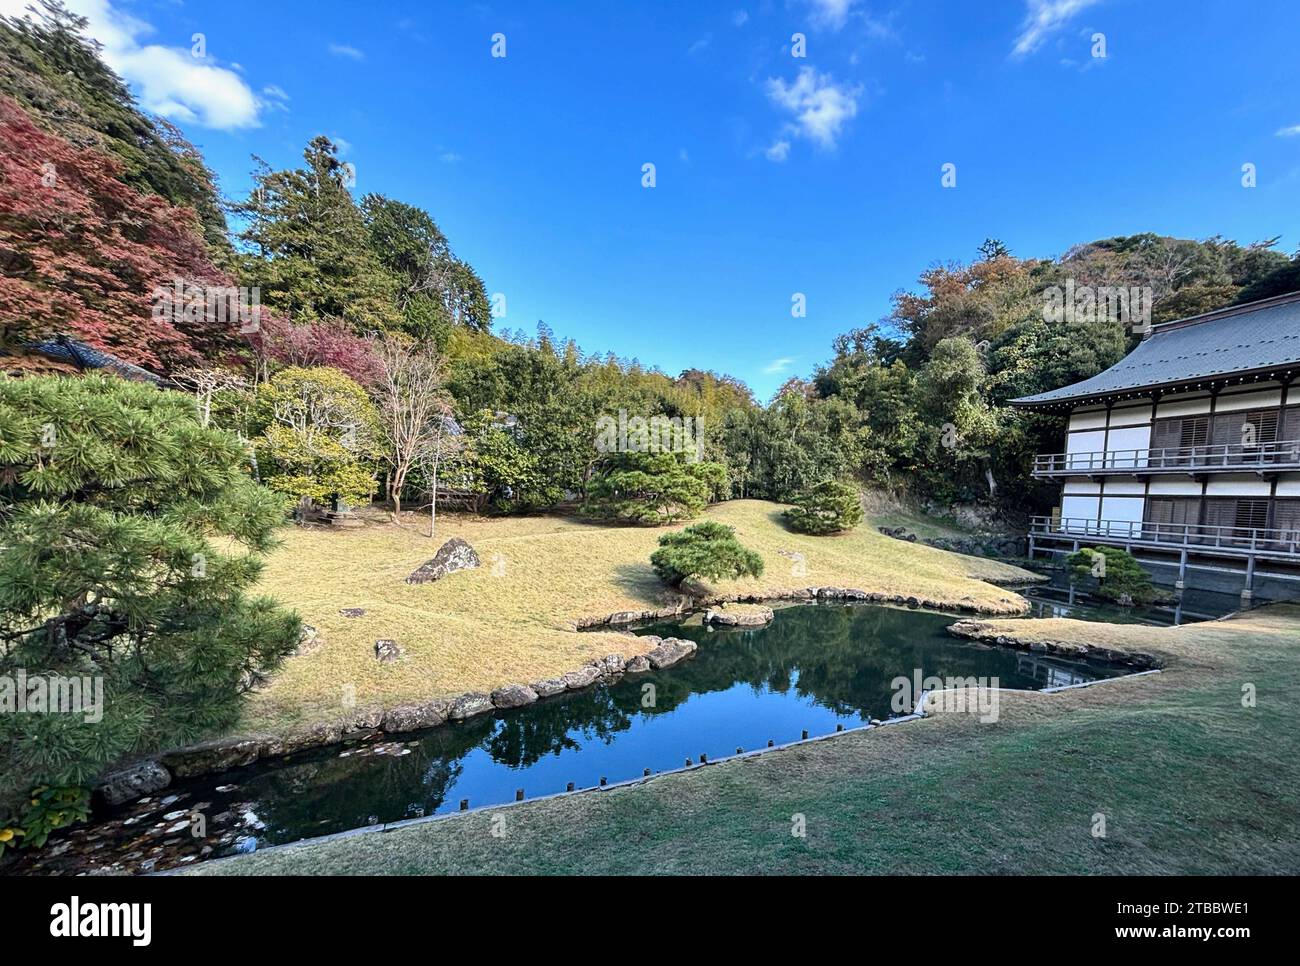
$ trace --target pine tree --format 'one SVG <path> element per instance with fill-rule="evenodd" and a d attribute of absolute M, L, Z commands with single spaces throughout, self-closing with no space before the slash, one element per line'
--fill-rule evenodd
<path fill-rule="evenodd" d="M 0 713 L 0 816 L 33 785 L 84 784 L 122 755 L 159 749 L 219 732 L 234 723 L 245 691 L 259 683 L 297 644 L 300 620 L 267 598 L 249 596 L 277 525 L 284 520 L 284 500 L 252 482 L 246 449 L 232 434 L 200 427 L 194 401 L 186 395 L 110 377 L 0 379 L 0 680 L 56 674 L 103 679 L 102 721 L 88 722 L 84 713 Z"/>

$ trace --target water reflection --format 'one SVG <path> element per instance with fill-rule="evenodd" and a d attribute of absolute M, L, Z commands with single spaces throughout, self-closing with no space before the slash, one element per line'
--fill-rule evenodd
<path fill-rule="evenodd" d="M 457 809 L 465 798 L 473 806 L 511 801 L 521 787 L 531 797 L 563 791 L 570 782 L 582 787 L 639 777 L 646 768 L 659 771 L 681 766 L 687 757 L 714 757 L 796 739 L 804 729 L 815 735 L 888 715 L 896 676 L 996 677 L 1003 688 L 1037 688 L 1077 683 L 1116 673 L 1113 669 L 985 646 L 951 637 L 944 630 L 953 617 L 874 606 L 824 604 L 783 608 L 766 629 L 711 631 L 697 622 L 643 627 L 639 632 L 691 638 L 701 645 L 696 657 L 665 671 L 627 677 L 611 685 L 567 694 L 515 711 L 458 723 L 393 740 L 323 750 L 234 771 L 185 786 L 193 799 L 207 803 L 206 813 L 244 824 L 263 843 L 283 842 L 369 824 Z"/>

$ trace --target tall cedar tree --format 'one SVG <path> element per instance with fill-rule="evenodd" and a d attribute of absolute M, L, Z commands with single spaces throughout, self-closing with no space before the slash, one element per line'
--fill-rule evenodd
<path fill-rule="evenodd" d="M 200 427 L 192 398 L 114 377 L 44 378 L 0 379 L 0 674 L 13 681 L 21 668 L 29 678 L 51 675 L 103 677 L 103 721 L 88 724 L 82 714 L 0 714 L 0 813 L 13 808 L 14 796 L 42 784 L 85 783 L 114 760 L 217 733 L 234 723 L 244 692 L 262 680 L 297 644 L 300 620 L 268 599 L 247 596 L 259 578 L 262 556 L 273 544 L 273 530 L 284 518 L 284 500 L 255 484 L 247 473 L 248 453 L 234 435 Z"/>
<path fill-rule="evenodd" d="M 248 199 L 234 208 L 248 223 L 239 236 L 246 250 L 241 259 L 241 277 L 259 287 L 263 303 L 300 324 L 339 319 L 357 334 L 400 328 L 401 318 L 396 306 L 397 282 L 374 255 L 361 212 L 350 194 L 351 169 L 337 158 L 337 148 L 329 139 L 319 135 L 307 145 L 304 168 L 275 171 L 264 164 L 254 175 L 255 186 Z"/>

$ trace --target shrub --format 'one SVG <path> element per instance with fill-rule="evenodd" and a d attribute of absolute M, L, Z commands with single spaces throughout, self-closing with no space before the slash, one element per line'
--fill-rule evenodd
<path fill-rule="evenodd" d="M 1115 602 L 1126 596 L 1135 604 L 1146 604 L 1155 599 L 1156 594 L 1149 575 L 1132 555 L 1122 549 L 1109 547 L 1084 548 L 1068 557 L 1067 562 L 1072 578 L 1096 579 L 1095 595 Z"/>
<path fill-rule="evenodd" d="M 795 498 L 793 506 L 785 512 L 785 517 L 790 528 L 799 532 L 817 535 L 823 535 L 848 531 L 857 526 L 862 518 L 861 498 L 856 488 L 851 485 L 828 479 L 801 493 Z"/>
<path fill-rule="evenodd" d="M 666 524 L 696 516 L 726 484 L 726 470 L 720 463 L 702 461 L 690 462 L 681 453 L 643 453 L 631 452 L 613 456 L 605 469 L 591 484 L 585 510 L 594 515 L 648 525 Z"/>
<path fill-rule="evenodd" d="M 657 574 L 667 583 L 678 587 L 686 578 L 695 577 L 714 580 L 746 576 L 760 577 L 764 569 L 763 561 L 757 553 L 744 547 L 736 540 L 733 528 L 714 521 L 707 521 L 687 527 L 683 530 L 661 536 L 659 540 L 660 548 L 651 555 L 651 562 Z"/>

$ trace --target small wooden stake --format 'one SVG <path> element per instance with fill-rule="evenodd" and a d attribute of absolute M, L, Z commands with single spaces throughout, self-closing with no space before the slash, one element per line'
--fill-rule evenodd
<path fill-rule="evenodd" d="M 809 736 L 809 733 L 805 728 L 802 732 L 802 739 L 807 740 Z"/>
<path fill-rule="evenodd" d="M 568 782 L 566 790 L 570 792 L 574 791 L 575 787 L 575 782 Z"/>
<path fill-rule="evenodd" d="M 469 804 L 469 799 L 465 798 L 460 801 L 460 810 L 463 811 L 468 810 Z"/>
<path fill-rule="evenodd" d="M 516 801 L 524 801 L 524 791 L 522 788 L 516 790 Z"/>

